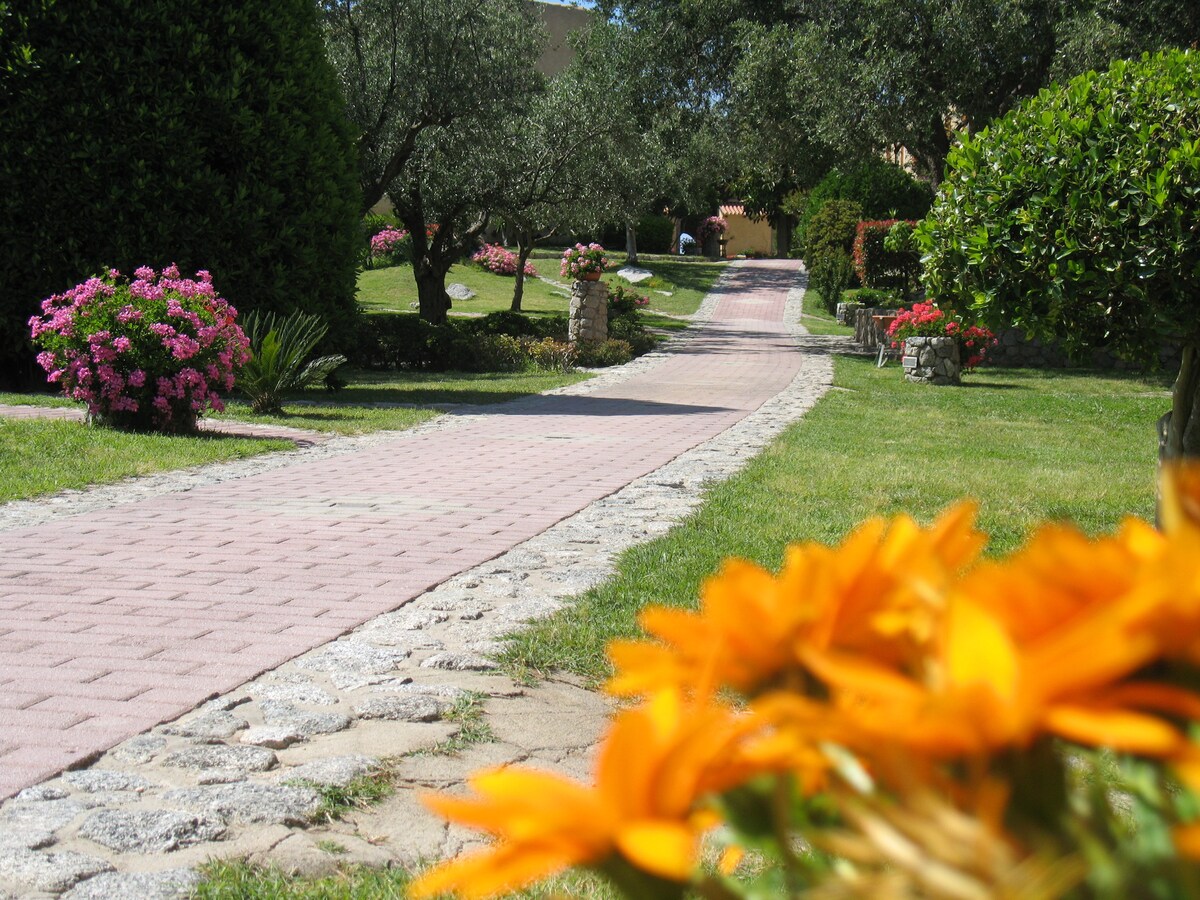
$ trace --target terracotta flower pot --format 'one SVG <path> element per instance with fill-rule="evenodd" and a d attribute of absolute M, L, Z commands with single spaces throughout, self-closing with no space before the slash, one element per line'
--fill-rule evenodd
<path fill-rule="evenodd" d="M 592 282 L 600 280 L 602 274 L 598 271 L 591 271 L 585 273 L 580 276 L 580 280 Z"/>

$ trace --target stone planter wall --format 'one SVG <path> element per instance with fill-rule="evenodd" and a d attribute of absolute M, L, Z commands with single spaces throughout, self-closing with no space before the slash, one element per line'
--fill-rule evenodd
<path fill-rule="evenodd" d="M 571 294 L 568 337 L 570 342 L 604 342 L 607 338 L 607 310 L 608 288 L 604 281 L 575 281 L 572 285 Z"/>
<path fill-rule="evenodd" d="M 944 337 L 912 337 L 905 340 L 902 361 L 906 380 L 915 383 L 938 385 L 960 385 L 961 364 L 958 344 L 955 339 Z"/>
<path fill-rule="evenodd" d="M 885 329 L 877 327 L 872 320 L 872 316 L 883 315 L 895 315 L 897 310 L 888 308 L 860 307 L 853 312 L 851 321 L 855 328 L 854 342 L 859 345 L 865 350 L 877 350 L 880 343 L 889 343 Z"/>
<path fill-rule="evenodd" d="M 837 303 L 836 307 L 835 318 L 838 323 L 844 325 L 855 325 L 855 319 L 856 311 L 863 308 L 862 303 L 842 301 Z"/>

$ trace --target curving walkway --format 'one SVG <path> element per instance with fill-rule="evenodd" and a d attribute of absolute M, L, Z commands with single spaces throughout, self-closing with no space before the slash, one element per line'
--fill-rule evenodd
<path fill-rule="evenodd" d="M 298 463 L 246 478 L 0 533 L 0 798 L 80 762 L 404 603 L 455 574 L 502 553 L 733 425 L 789 384 L 801 361 L 783 320 L 784 303 L 799 268 L 793 261 L 760 261 L 734 267 L 720 283 L 714 316 L 670 354 L 632 378 L 583 393 L 535 396 L 351 453 Z"/>

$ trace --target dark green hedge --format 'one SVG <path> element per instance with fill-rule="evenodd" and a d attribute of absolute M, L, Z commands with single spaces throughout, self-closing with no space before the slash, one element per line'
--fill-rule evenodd
<path fill-rule="evenodd" d="M 249 0 L 239 3 L 199 3 L 176 0 L 60 0 L 46 11 L 28 0 L 16 0 L 31 8 L 28 35 L 38 65 L 0 74 L 0 293 L 0 379 L 12 382 L 29 370 L 25 323 L 43 297 L 71 286 L 108 264 L 128 272 L 141 263 L 159 267 L 175 261 L 186 273 L 208 268 L 219 291 L 236 306 L 286 312 L 298 308 L 323 316 L 330 324 L 330 343 L 345 345 L 353 333 L 358 197 L 354 153 L 334 76 L 325 59 L 312 0 Z"/>
<path fill-rule="evenodd" d="M 812 190 L 800 215 L 793 238 L 793 244 L 803 247 L 809 222 L 826 203 L 833 200 L 850 200 L 860 205 L 864 219 L 922 219 L 929 210 L 933 199 L 933 191 L 928 184 L 917 179 L 896 165 L 877 158 L 872 158 L 849 168 L 832 170 Z"/>

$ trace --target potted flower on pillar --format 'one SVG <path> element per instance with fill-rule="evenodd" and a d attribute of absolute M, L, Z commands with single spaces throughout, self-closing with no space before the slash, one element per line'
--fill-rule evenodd
<path fill-rule="evenodd" d="M 578 242 L 574 247 L 567 248 L 563 254 L 560 266 L 560 274 L 565 277 L 569 277 L 577 281 L 598 281 L 608 262 L 604 248 L 598 242 L 587 245 Z"/>
<path fill-rule="evenodd" d="M 911 309 L 901 311 L 887 329 L 894 348 L 903 345 L 903 364 L 906 379 L 916 383 L 943 385 L 959 385 L 961 373 L 970 371 L 982 362 L 987 350 L 994 342 L 994 334 L 984 327 L 964 324 L 959 317 L 951 315 L 936 306 L 933 301 L 914 304 Z"/>

